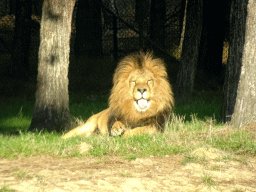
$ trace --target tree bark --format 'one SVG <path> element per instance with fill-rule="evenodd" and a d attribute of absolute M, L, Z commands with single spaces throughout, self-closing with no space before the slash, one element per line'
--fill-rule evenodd
<path fill-rule="evenodd" d="M 101 56 L 103 51 L 102 44 L 102 30 L 101 9 L 101 0 L 82 0 L 78 2 L 78 7 L 76 17 L 76 32 L 75 49 L 75 53 L 77 57 L 84 56 L 82 55 L 86 55 L 89 57 L 96 57 L 96 58 Z"/>
<path fill-rule="evenodd" d="M 30 131 L 41 130 L 46 130 L 51 131 L 55 130 L 59 132 L 70 126 L 71 118 L 69 108 L 68 79 L 69 56 L 70 50 L 70 42 L 71 28 L 72 14 L 75 3 L 75 0 L 45 0 L 43 3 L 42 19 L 41 23 L 40 36 L 39 59 L 37 82 L 36 100 L 31 124 L 29 129 Z"/>
<path fill-rule="evenodd" d="M 181 1 L 180 5 L 181 4 L 179 17 L 180 19 L 180 42 L 182 38 L 184 38 L 182 35 L 182 33 L 184 29 L 185 26 L 182 24 L 184 24 L 185 14 L 187 2 L 187 0 L 181 0 Z"/>
<path fill-rule="evenodd" d="M 238 82 L 239 82 L 241 72 L 242 60 L 244 46 L 245 40 L 245 28 L 247 13 L 247 8 L 248 0 L 233 0 L 231 6 L 230 29 L 229 52 L 229 56 L 226 68 L 225 80 L 223 89 L 224 91 L 222 108 L 221 115 L 221 119 L 224 123 L 230 121 L 231 121 L 231 117 L 233 113 L 237 97 Z"/>
<path fill-rule="evenodd" d="M 232 114 L 231 125 L 236 128 L 240 128 L 256 122 L 256 66 L 256 47 L 255 49 L 256 39 L 255 33 L 256 29 L 256 2 L 253 0 L 249 0 L 247 7 L 247 17 L 246 24 L 245 41 L 242 59 L 242 64 L 240 77 L 238 86 L 236 102 L 233 115 Z M 241 28 L 237 28 L 237 30 L 241 30 Z M 242 2 L 246 2 L 245 0 Z"/>
<path fill-rule="evenodd" d="M 194 81 L 195 71 L 198 59 L 199 48 L 201 35 L 202 23 L 202 0 L 189 0 L 187 6 L 185 31 L 184 40 L 182 48 L 182 53 L 180 61 L 180 68 L 177 77 L 176 83 L 174 88 L 175 94 L 175 100 L 183 100 L 189 98 L 194 86 Z"/>
<path fill-rule="evenodd" d="M 26 80 L 30 77 L 29 56 L 30 41 L 31 39 L 30 35 L 31 33 L 31 9 L 32 11 L 31 5 L 32 1 L 30 0 L 16 0 L 15 22 L 14 40 L 14 44 L 12 49 L 12 53 L 13 71 L 13 76 L 18 79 L 22 80 Z"/>

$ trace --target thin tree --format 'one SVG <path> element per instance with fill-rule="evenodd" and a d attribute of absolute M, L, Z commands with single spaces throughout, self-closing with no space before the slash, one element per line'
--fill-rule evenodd
<path fill-rule="evenodd" d="M 99 57 L 101 56 L 103 51 L 102 42 L 102 29 L 101 8 L 101 0 L 80 0 L 82 1 L 78 1 L 78 6 L 76 16 L 76 32 L 75 49 L 75 53 L 77 57 L 81 56 L 86 55 L 90 57 Z"/>
<path fill-rule="evenodd" d="M 186 17 L 186 22 L 184 39 L 182 49 L 182 53 L 180 61 L 180 68 L 177 77 L 176 83 L 174 88 L 175 94 L 175 100 L 183 100 L 188 98 L 193 89 L 194 85 L 194 81 L 195 71 L 198 59 L 199 48 L 201 35 L 202 23 L 202 0 L 189 0 L 187 4 Z"/>
<path fill-rule="evenodd" d="M 40 34 L 39 60 L 38 69 L 36 99 L 36 100 L 31 124 L 29 130 L 32 131 L 38 130 L 61 131 L 70 126 L 71 119 L 70 115 L 69 106 L 68 81 L 68 75 L 69 59 L 70 47 L 71 25 L 73 9 L 75 4 L 75 0 L 44 0 L 43 4 L 41 25 Z"/>
<path fill-rule="evenodd" d="M 241 73 L 242 57 L 244 57 L 245 62 L 245 56 L 243 52 L 245 40 L 245 29 L 247 13 L 247 8 L 248 0 L 233 0 L 231 6 L 230 29 L 229 52 L 228 63 L 227 61 L 226 70 L 224 88 L 224 95 L 222 107 L 221 118 L 223 122 L 231 121 L 231 117 L 234 112 L 234 108 L 237 100 L 237 95 L 238 85 Z M 250 40 L 249 36 L 248 36 L 246 40 Z M 245 47 L 248 49 L 250 47 Z M 249 33 L 246 35 L 250 35 Z"/>
<path fill-rule="evenodd" d="M 239 80 L 236 101 L 234 111 L 231 121 L 231 125 L 236 128 L 240 128 L 251 124 L 256 123 L 256 66 L 256 55 L 255 48 L 256 40 L 255 36 L 256 26 L 256 2 L 253 0 L 249 0 L 247 7 L 247 15 L 245 29 L 246 29 L 245 36 L 245 42 L 243 51 L 242 62 L 241 72 Z M 246 3 L 246 0 L 242 0 L 238 2 L 240 6 Z M 236 30 L 241 30 L 241 28 L 236 28 Z"/>
<path fill-rule="evenodd" d="M 21 80 L 27 80 L 29 77 L 30 72 L 29 63 L 29 54 L 31 27 L 31 12 L 32 8 L 31 5 L 32 1 L 30 0 L 22 1 L 24 0 L 16 0 L 15 5 L 16 5 L 15 14 L 15 23 L 14 38 L 14 42 L 12 50 L 12 54 L 13 70 L 13 76 Z"/>

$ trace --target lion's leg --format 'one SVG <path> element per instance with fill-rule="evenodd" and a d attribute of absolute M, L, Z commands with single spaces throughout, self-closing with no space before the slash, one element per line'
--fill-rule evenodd
<path fill-rule="evenodd" d="M 84 135 L 88 136 L 92 134 L 98 127 L 100 131 L 102 134 L 107 133 L 107 120 L 104 121 L 104 119 L 105 115 L 107 119 L 108 111 L 108 109 L 107 109 L 103 111 L 90 117 L 86 122 L 85 124 L 80 126 L 76 128 L 75 128 L 64 135 L 63 136 L 62 138 L 65 139 L 69 137 L 77 136 L 80 135 Z M 105 121 L 105 125 L 104 127 L 104 123 Z"/>
<path fill-rule="evenodd" d="M 99 114 L 94 115 L 88 119 L 86 123 L 78 127 L 73 129 L 64 135 L 63 134 L 62 139 L 64 139 L 75 136 L 84 135 L 88 136 L 90 135 L 96 130 L 97 126 L 97 116 Z"/>
<path fill-rule="evenodd" d="M 157 128 L 154 126 L 145 126 L 143 127 L 137 127 L 133 129 L 127 130 L 125 131 L 123 135 L 124 137 L 136 135 L 141 134 L 152 134 L 157 133 Z"/>
<path fill-rule="evenodd" d="M 108 122 L 109 110 L 107 109 L 103 111 L 102 112 L 100 115 L 98 119 L 98 127 L 101 134 L 108 134 Z"/>

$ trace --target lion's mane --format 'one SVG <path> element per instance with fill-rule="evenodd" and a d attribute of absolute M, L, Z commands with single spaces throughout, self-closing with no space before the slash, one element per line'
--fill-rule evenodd
<path fill-rule="evenodd" d="M 152 124 L 157 124 L 162 131 L 164 126 L 169 117 L 170 112 L 174 103 L 173 93 L 170 85 L 168 81 L 168 76 L 166 70 L 165 64 L 162 60 L 158 58 L 154 58 L 153 54 L 148 52 L 147 53 L 139 52 L 127 56 L 120 61 L 115 71 L 113 78 L 113 86 L 109 100 L 109 110 L 110 108 L 108 127 L 112 127 L 113 122 L 117 120 L 121 121 L 132 128 L 139 125 Z M 127 82 L 131 73 L 137 69 L 142 70 L 148 70 L 153 73 L 154 79 L 154 85 L 153 90 L 151 90 L 150 106 L 148 110 L 143 113 L 136 111 L 133 102 L 134 102 L 133 98 L 130 94 L 130 88 Z"/>

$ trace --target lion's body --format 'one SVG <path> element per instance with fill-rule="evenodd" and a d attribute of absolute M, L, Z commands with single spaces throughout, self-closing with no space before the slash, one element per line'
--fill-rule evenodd
<path fill-rule="evenodd" d="M 119 62 L 113 77 L 113 86 L 109 100 L 109 108 L 89 118 L 86 123 L 72 130 L 62 137 L 66 138 L 77 135 L 84 135 L 89 136 L 98 129 L 103 134 L 118 135 L 122 135 L 126 136 L 145 133 L 153 134 L 159 131 L 163 131 L 166 123 L 167 123 L 174 101 L 171 87 L 168 81 L 166 69 L 162 60 L 153 58 L 152 54 L 148 53 L 145 54 L 141 52 L 140 53 L 132 54 L 126 57 Z"/>

